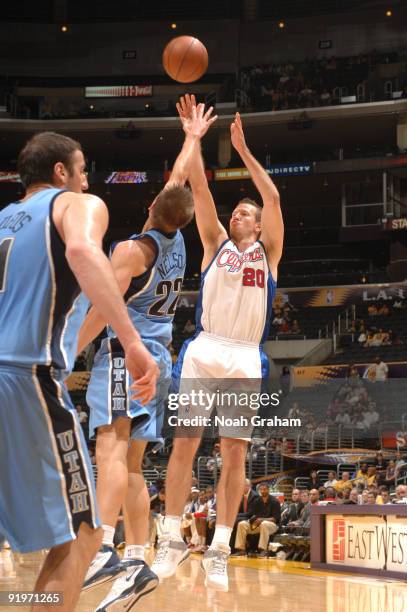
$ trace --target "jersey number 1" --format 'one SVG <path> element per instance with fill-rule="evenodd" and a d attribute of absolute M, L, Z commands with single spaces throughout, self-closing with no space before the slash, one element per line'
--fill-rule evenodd
<path fill-rule="evenodd" d="M 248 267 L 243 269 L 243 280 L 242 282 L 243 286 L 250 286 L 252 287 L 257 286 L 264 289 L 264 285 L 265 277 L 263 269 L 255 269 Z"/>
<path fill-rule="evenodd" d="M 14 237 L 10 237 L 8 238 L 4 238 L 0 243 L 0 293 L 4 292 L 6 287 L 7 273 L 7 268 L 12 245 L 14 241 Z"/>

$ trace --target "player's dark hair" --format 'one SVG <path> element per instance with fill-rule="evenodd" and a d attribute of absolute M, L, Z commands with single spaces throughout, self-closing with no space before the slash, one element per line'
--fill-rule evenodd
<path fill-rule="evenodd" d="M 261 220 L 262 207 L 254 200 L 248 197 L 245 197 L 238 202 L 238 204 L 248 204 L 256 208 L 256 222 L 260 222 Z"/>
<path fill-rule="evenodd" d="M 64 164 L 70 174 L 73 167 L 72 157 L 75 151 L 82 150 L 80 143 L 64 135 L 52 132 L 43 132 L 33 136 L 26 144 L 19 155 L 17 164 L 22 184 L 27 188 L 31 185 L 41 183 L 52 183 L 53 179 L 55 164 L 59 162 Z"/>
<path fill-rule="evenodd" d="M 174 185 L 169 187 L 164 188 L 157 196 L 153 210 L 154 225 L 159 229 L 161 228 L 165 231 L 173 231 L 185 227 L 192 219 L 194 215 L 194 203 L 191 190 L 181 185 Z"/>

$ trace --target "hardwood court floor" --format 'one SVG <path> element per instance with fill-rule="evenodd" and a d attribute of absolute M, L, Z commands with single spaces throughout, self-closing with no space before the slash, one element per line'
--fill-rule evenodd
<path fill-rule="evenodd" d="M 229 569 L 230 591 L 226 593 L 219 593 L 205 589 L 199 556 L 194 556 L 178 569 L 176 577 L 164 581 L 155 591 L 137 603 L 133 612 L 203 612 L 209 610 L 219 612 L 407 612 L 407 584 L 397 581 L 384 581 L 358 576 L 346 575 L 310 570 L 308 564 L 280 561 L 272 559 L 266 560 L 235 558 L 230 561 Z M 0 591 L 11 590 L 31 590 L 44 557 L 42 553 L 25 555 L 13 554 L 9 551 L 3 551 L 0 555 Z M 110 588 L 109 584 L 83 594 L 76 609 L 81 612 L 93 612 Z M 7 610 L 29 610 L 24 607 L 0 606 L 0 612 Z"/>

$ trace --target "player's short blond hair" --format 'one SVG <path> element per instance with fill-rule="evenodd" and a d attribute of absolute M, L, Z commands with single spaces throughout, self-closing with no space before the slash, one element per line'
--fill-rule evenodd
<path fill-rule="evenodd" d="M 194 203 L 191 190 L 181 185 L 172 185 L 163 189 L 156 198 L 152 212 L 154 223 L 157 227 L 169 231 L 174 231 L 182 228 L 189 224 L 194 215 Z"/>

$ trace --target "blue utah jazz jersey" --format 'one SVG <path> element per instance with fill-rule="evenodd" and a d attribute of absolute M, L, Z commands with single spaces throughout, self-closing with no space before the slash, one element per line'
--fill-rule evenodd
<path fill-rule="evenodd" d="M 23 202 L 12 203 L 0 212 L 0 364 L 11 364 L 28 368 L 34 365 L 51 366 L 66 373 L 72 369 L 76 352 L 78 330 L 85 316 L 88 304 L 65 258 L 65 246 L 58 233 L 52 219 L 53 203 L 62 190 L 52 188 L 39 191 Z"/>
<path fill-rule="evenodd" d="M 156 258 L 150 269 L 140 276 L 133 278 L 129 288 L 125 295 L 125 300 L 131 320 L 143 339 L 155 340 L 166 346 L 172 341 L 172 325 L 176 307 L 181 289 L 185 272 L 186 254 L 183 236 L 179 230 L 172 234 L 165 234 L 155 229 L 151 229 L 144 233 L 131 236 L 130 240 L 138 240 L 146 236 L 152 238 L 157 248 Z M 113 338 L 114 334 L 112 329 L 108 327 L 108 335 Z"/>

